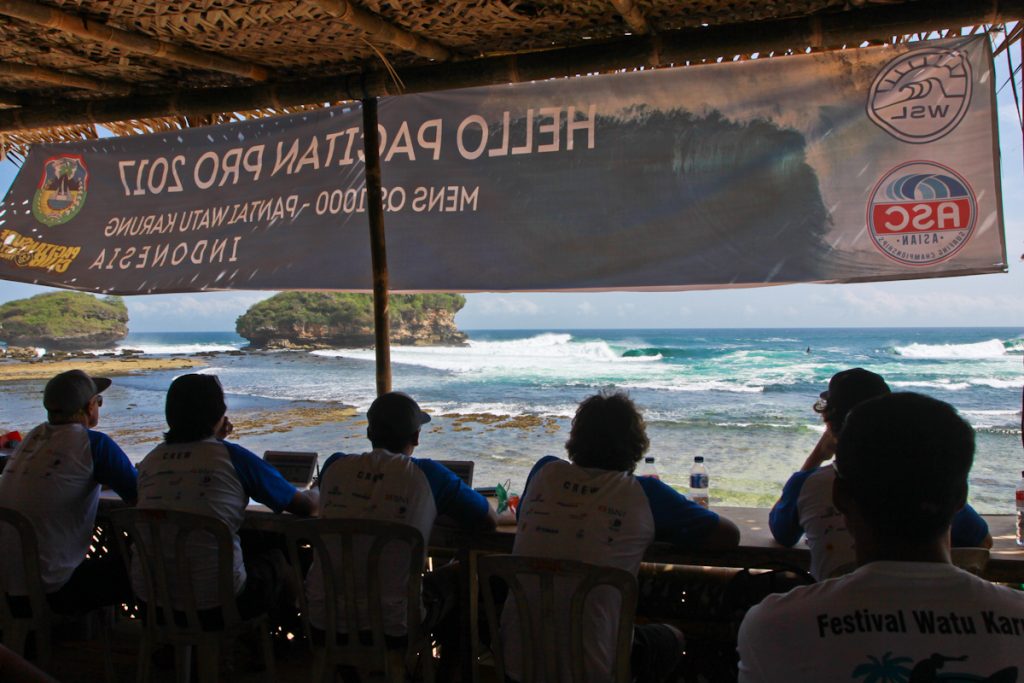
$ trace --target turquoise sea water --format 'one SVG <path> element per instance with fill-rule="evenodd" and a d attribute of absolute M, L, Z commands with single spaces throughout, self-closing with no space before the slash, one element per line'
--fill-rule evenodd
<path fill-rule="evenodd" d="M 531 464 L 543 454 L 561 454 L 575 404 L 598 389 L 619 388 L 628 391 L 646 415 L 654 455 L 664 480 L 683 487 L 693 455 L 705 455 L 711 472 L 712 504 L 771 505 L 783 483 L 811 449 L 823 429 L 811 406 L 833 372 L 858 365 L 881 373 L 895 390 L 920 391 L 953 403 L 977 429 L 978 451 L 972 477 L 971 502 L 985 512 L 1011 512 L 1014 487 L 1024 465 L 1020 434 L 1021 387 L 1024 382 L 1024 328 L 654 330 L 601 330 L 469 331 L 470 343 L 463 347 L 397 347 L 392 350 L 394 388 L 409 392 L 434 416 L 416 453 L 428 457 L 476 460 L 476 484 L 485 485 L 508 479 L 520 486 Z M 373 349 L 338 349 L 312 352 L 280 352 L 214 356 L 203 371 L 219 374 L 227 392 L 230 412 L 240 418 L 299 407 L 315 409 L 329 403 L 350 405 L 364 413 L 374 393 Z M 119 378 L 108 392 L 101 427 L 122 441 L 132 458 L 141 458 L 160 436 L 163 393 L 178 371 Z M 366 447 L 362 414 L 346 421 L 304 427 L 304 419 L 269 430 L 241 430 L 233 438 L 256 452 L 271 448 L 314 449 L 325 457 L 335 450 L 361 450 Z M 246 342 L 232 333 L 133 333 L 119 346 L 157 355 L 242 349 Z M 0 383 L 4 425 L 28 428 L 42 417 L 38 399 L 42 382 Z"/>

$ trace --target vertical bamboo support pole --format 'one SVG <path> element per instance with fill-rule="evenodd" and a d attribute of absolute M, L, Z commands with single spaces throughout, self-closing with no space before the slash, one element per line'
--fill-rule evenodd
<path fill-rule="evenodd" d="M 389 337 L 388 292 L 388 273 L 381 185 L 382 181 L 379 150 L 377 99 L 372 97 L 362 100 L 365 176 L 370 236 L 371 257 L 373 276 L 373 290 L 376 372 L 376 386 L 378 395 L 391 391 L 391 370 Z"/>

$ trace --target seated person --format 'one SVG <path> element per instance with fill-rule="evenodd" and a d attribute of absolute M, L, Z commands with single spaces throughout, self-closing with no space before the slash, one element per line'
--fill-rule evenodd
<path fill-rule="evenodd" d="M 31 520 L 38 538 L 41 577 L 51 608 L 58 613 L 82 612 L 128 599 L 127 579 L 121 558 L 112 552 L 100 558 L 86 558 L 92 539 L 101 486 L 108 485 L 126 502 L 134 505 L 136 497 L 136 470 L 120 447 L 108 436 L 93 429 L 98 423 L 103 391 L 111 385 L 111 379 L 91 377 L 80 369 L 57 374 L 48 382 L 43 393 L 43 403 L 48 415 L 47 421 L 34 428 L 18 446 L 0 478 L 0 505 L 20 512 Z M 8 578 L 10 595 L 25 595 L 22 557 L 14 530 L 7 525 L 0 525 L 0 568 Z M 22 605 L 11 605 L 18 614 L 29 610 L 26 597 Z"/>
<path fill-rule="evenodd" d="M 485 498 L 462 482 L 455 473 L 433 460 L 410 457 L 419 443 L 421 426 L 431 420 L 413 399 L 404 393 L 391 392 L 379 396 L 369 408 L 367 434 L 374 450 L 360 454 L 335 453 L 323 464 L 320 480 L 320 516 L 327 518 L 364 519 L 399 522 L 417 528 L 428 542 L 436 516 L 443 515 L 458 524 L 472 529 L 489 530 L 495 528 L 496 516 Z M 400 548 L 393 546 L 384 548 L 382 585 L 384 633 L 393 647 L 403 646 L 407 630 L 407 612 L 408 554 L 402 560 Z M 437 633 L 439 622 L 446 616 L 457 617 L 454 608 L 458 591 L 454 567 L 425 574 L 423 581 L 423 596 L 426 609 L 425 630 Z M 306 580 L 311 625 L 322 633 L 328 626 L 325 622 L 323 573 L 315 559 Z M 449 624 L 445 623 L 442 641 L 442 666 L 454 662 Z M 337 632 L 345 633 L 343 597 L 339 595 Z M 366 560 L 360 557 L 355 566 L 365 566 Z M 357 581 L 362 585 L 366 580 L 357 574 Z"/>
<path fill-rule="evenodd" d="M 223 390 L 217 376 L 188 374 L 174 379 L 167 393 L 165 411 L 168 427 L 164 442 L 151 451 L 139 464 L 139 508 L 169 510 L 207 515 L 223 521 L 234 535 L 234 585 L 238 609 L 242 618 L 250 618 L 268 611 L 283 599 L 289 572 L 281 550 L 254 552 L 243 546 L 238 535 L 250 497 L 277 512 L 285 511 L 301 516 L 313 515 L 317 509 L 315 496 L 295 489 L 276 469 L 254 454 L 238 445 L 223 440 L 233 427 L 227 417 Z M 197 535 L 192 542 L 192 567 L 197 578 L 195 592 L 197 607 L 208 612 L 209 624 L 215 624 L 219 614 L 218 606 L 216 545 L 212 539 Z M 141 569 L 136 557 L 132 560 L 132 588 L 143 601 L 147 600 Z"/>
<path fill-rule="evenodd" d="M 881 376 L 861 368 L 854 368 L 837 373 L 831 378 L 827 392 L 823 392 L 814 409 L 821 414 L 827 428 L 799 471 L 793 474 L 785 485 L 781 496 L 770 512 L 769 523 L 773 536 L 781 545 L 794 546 L 805 532 L 812 559 L 810 572 L 818 581 L 851 571 L 856 566 L 853 540 L 842 516 L 833 503 L 832 492 L 835 470 L 821 464 L 834 456 L 836 439 L 850 410 L 863 401 L 890 393 L 890 389 Z M 952 543 L 954 547 L 991 547 L 992 541 L 986 521 L 969 505 L 965 505 L 954 518 L 952 526 Z"/>
<path fill-rule="evenodd" d="M 591 395 L 578 406 L 566 446 L 569 462 L 548 455 L 535 463 L 520 499 L 514 554 L 580 561 L 624 569 L 637 576 L 645 549 L 656 540 L 688 548 L 722 548 L 736 546 L 740 536 L 735 524 L 694 503 L 658 479 L 632 476 L 635 467 L 649 446 L 642 416 L 625 393 Z M 635 626 L 632 664 L 635 681 L 662 681 L 675 667 L 683 651 L 683 635 L 668 625 L 648 624 Z M 617 628 L 617 605 L 593 595 L 586 610 L 584 657 L 589 680 L 610 680 L 613 664 L 611 651 Z M 517 613 L 511 597 L 501 614 L 507 676 L 515 680 L 523 680 Z M 562 630 L 567 640 L 559 646 L 568 652 L 569 623 Z M 569 679 L 568 662 L 564 662 L 564 679 Z M 568 601 L 562 612 L 568 613 Z"/>
<path fill-rule="evenodd" d="M 974 432 L 950 405 L 919 394 L 895 393 L 864 402 L 851 412 L 837 442 L 833 498 L 854 538 L 858 568 L 851 574 L 770 596 L 748 612 L 739 631 L 740 682 L 878 680 L 934 681 L 939 680 L 1016 681 L 1023 668 L 1020 625 L 1024 623 L 1024 594 L 986 581 L 951 565 L 949 535 L 953 516 L 965 503 L 974 451 Z"/>

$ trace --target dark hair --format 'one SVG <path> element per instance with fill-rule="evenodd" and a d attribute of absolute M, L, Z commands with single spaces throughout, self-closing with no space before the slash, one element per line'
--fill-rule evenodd
<path fill-rule="evenodd" d="M 584 399 L 579 406 L 573 419 L 569 438 L 565 445 L 570 460 L 580 466 L 628 472 L 632 472 L 650 444 L 645 431 L 645 423 L 642 416 L 631 399 L 623 392 L 602 392 Z"/>
<path fill-rule="evenodd" d="M 872 531 L 882 538 L 920 542 L 934 539 L 948 531 L 953 517 L 966 499 L 968 477 L 975 449 L 973 428 L 959 416 L 950 404 L 919 394 L 906 392 L 886 395 L 862 403 L 851 411 L 839 436 L 835 464 L 840 483 L 854 500 Z"/>
<path fill-rule="evenodd" d="M 213 435 L 216 424 L 227 411 L 222 387 L 216 375 L 186 374 L 175 379 L 168 389 L 165 407 L 165 414 L 169 430 L 164 434 L 165 442 L 169 444 L 194 442 L 205 439 Z"/>

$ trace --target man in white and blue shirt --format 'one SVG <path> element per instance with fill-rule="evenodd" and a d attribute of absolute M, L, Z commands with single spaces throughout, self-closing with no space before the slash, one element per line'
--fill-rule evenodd
<path fill-rule="evenodd" d="M 128 597 L 126 576 L 121 558 L 111 554 L 86 559 L 92 539 L 101 486 L 109 486 L 130 505 L 136 500 L 136 470 L 120 447 L 108 436 L 93 429 L 98 423 L 103 391 L 112 384 L 108 378 L 91 377 L 82 370 L 71 370 L 54 376 L 45 386 L 43 402 L 49 418 L 29 433 L 12 456 L 0 479 L 0 505 L 20 512 L 29 518 L 36 532 L 39 545 L 41 579 L 52 609 L 62 613 L 83 612 L 96 607 L 113 604 Z M 22 555 L 14 530 L 4 524 L 0 529 L 0 563 L 10 596 L 25 595 Z"/>
<path fill-rule="evenodd" d="M 813 409 L 822 415 L 827 428 L 800 470 L 792 475 L 785 485 L 781 496 L 770 512 L 769 521 L 774 538 L 782 545 L 794 546 L 805 533 L 811 554 L 810 572 L 815 579 L 822 580 L 852 571 L 856 566 L 856 556 L 852 537 L 842 513 L 838 511 L 833 500 L 834 468 L 822 464 L 833 457 L 836 447 L 836 440 L 842 429 L 847 415 L 855 406 L 867 400 L 890 394 L 889 387 L 880 375 L 862 368 L 852 368 L 835 374 Z M 952 546 L 957 547 L 990 547 L 992 543 L 985 520 L 968 504 L 954 516 L 951 529 Z M 884 479 L 887 475 L 884 470 L 877 474 Z"/>
<path fill-rule="evenodd" d="M 316 496 L 296 490 L 277 470 L 253 453 L 238 445 L 223 440 L 233 428 L 227 416 L 223 390 L 215 375 L 187 374 L 175 379 L 168 391 L 166 402 L 166 416 L 169 427 L 164 442 L 152 450 L 139 464 L 139 508 L 179 511 L 205 515 L 219 519 L 226 524 L 234 536 L 234 586 L 239 614 L 245 619 L 265 612 L 284 602 L 288 571 L 282 550 L 269 548 L 247 548 L 241 541 L 239 534 L 250 499 L 265 505 L 275 512 L 285 511 L 301 516 L 315 514 Z M 219 617 L 216 542 L 196 534 L 189 547 L 197 607 L 208 611 L 204 616 L 214 625 Z M 132 561 L 132 588 L 143 601 L 147 601 L 140 564 Z"/>
<path fill-rule="evenodd" d="M 1024 593 L 988 582 L 951 564 L 950 528 L 954 515 L 966 502 L 975 447 L 973 430 L 949 404 L 915 393 L 891 393 L 865 401 L 851 411 L 836 443 L 833 499 L 855 541 L 857 568 L 850 574 L 769 596 L 746 614 L 738 635 L 739 683 L 787 683 L 791 681 L 1021 681 L 1024 644 Z"/>
<path fill-rule="evenodd" d="M 527 480 L 520 502 L 514 554 L 580 561 L 623 569 L 637 575 L 646 548 L 655 540 L 687 548 L 733 547 L 739 542 L 739 532 L 735 524 L 694 503 L 658 479 L 634 476 L 632 472 L 649 445 L 643 419 L 630 399 L 623 393 L 593 395 L 580 404 L 566 446 L 570 462 L 549 456 L 537 462 Z M 584 613 L 584 663 L 590 681 L 612 680 L 615 633 L 618 627 L 618 595 L 592 596 Z M 663 624 L 647 624 L 635 627 L 631 666 L 636 681 L 661 681 L 671 673 L 682 653 L 682 634 Z M 523 680 L 517 611 L 510 598 L 501 615 L 507 673 L 513 680 Z M 565 623 L 560 651 L 568 653 L 569 623 Z M 569 614 L 568 602 L 571 586 L 566 588 L 563 605 L 555 613 Z M 567 662 L 563 662 L 563 680 L 569 677 Z"/>
<path fill-rule="evenodd" d="M 320 481 L 320 515 L 326 518 L 361 519 L 398 522 L 417 528 L 427 543 L 437 515 L 442 515 L 459 525 L 472 529 L 489 530 L 495 528 L 496 516 L 485 498 L 464 483 L 454 472 L 434 460 L 411 457 L 419 442 L 421 426 L 431 420 L 411 397 L 398 391 L 380 395 L 369 408 L 367 433 L 374 450 L 360 454 L 335 453 L 323 464 Z M 407 633 L 407 609 L 408 553 L 398 546 L 387 546 L 381 561 L 384 633 L 392 647 L 401 645 Z M 454 660 L 449 624 L 438 625 L 455 617 L 456 575 L 453 567 L 427 573 L 423 578 L 424 628 L 434 632 L 441 639 L 442 667 Z M 326 631 L 323 578 L 319 562 L 315 561 L 308 574 L 306 587 L 310 610 L 310 623 L 319 631 Z M 337 612 L 340 622 L 334 625 L 339 634 L 347 634 L 343 597 L 339 595 Z M 365 567 L 367 558 L 361 556 L 355 559 L 355 567 Z M 362 586 L 366 579 L 357 573 L 356 581 Z M 363 554 L 367 550 L 356 548 L 356 554 Z M 335 567 L 343 560 L 336 556 Z M 365 603 L 357 607 L 365 612 Z"/>

